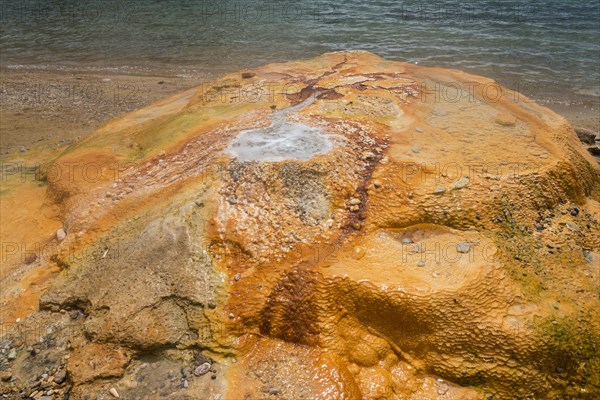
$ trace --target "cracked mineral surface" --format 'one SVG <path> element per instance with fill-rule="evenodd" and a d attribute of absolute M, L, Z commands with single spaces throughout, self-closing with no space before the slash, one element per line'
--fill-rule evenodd
<path fill-rule="evenodd" d="M 55 157 L 34 149 L 6 161 L 1 195 L 2 229 L 0 394 L 9 399 L 278 399 L 559 399 L 600 397 L 600 278 L 600 169 L 564 118 L 489 79 L 454 70 L 430 68 L 386 60 L 367 52 L 336 52 L 305 61 L 266 65 L 243 74 L 235 73 L 115 119 Z M 18 168 L 40 163 L 33 171 Z"/>

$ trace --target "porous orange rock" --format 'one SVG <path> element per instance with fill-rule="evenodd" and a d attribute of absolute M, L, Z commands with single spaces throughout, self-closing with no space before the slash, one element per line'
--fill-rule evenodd
<path fill-rule="evenodd" d="M 7 243 L 27 236 L 54 249 L 28 265 L 15 253 L 3 265 L 2 321 L 22 320 L 5 337 L 14 344 L 19 332 L 62 311 L 73 317 L 59 320 L 73 326 L 71 342 L 92 341 L 88 346 L 119 346 L 133 356 L 120 364 L 120 373 L 72 380 L 74 393 L 104 395 L 115 386 L 123 399 L 154 394 L 187 399 L 214 398 L 414 399 L 559 398 L 600 395 L 599 309 L 600 168 L 579 143 L 571 126 L 560 116 L 489 79 L 460 72 L 389 61 L 367 52 L 336 52 L 305 61 L 274 64 L 224 77 L 110 122 L 51 161 L 64 173 L 43 179 L 43 187 L 19 185 L 15 175 L 7 178 L 14 187 L 2 194 L 4 214 L 19 195 L 45 190 L 46 202 L 23 207 L 17 220 L 2 223 L 2 240 Z M 253 162 L 235 158 L 240 132 L 252 132 L 267 139 L 244 142 Z M 21 383 L 27 380 L 27 356 L 7 363 Z M 212 372 L 196 377 L 193 369 L 210 361 Z M 39 299 L 39 309 L 34 313 L 15 304 L 32 304 Z M 62 346 L 59 355 L 78 354 L 83 351 Z M 68 234 L 60 243 L 54 236 L 59 226 Z M 102 362 L 102 355 L 88 351 L 90 362 Z M 54 329 L 47 340 L 57 340 L 65 331 Z M 266 161 L 266 150 L 279 161 Z"/>

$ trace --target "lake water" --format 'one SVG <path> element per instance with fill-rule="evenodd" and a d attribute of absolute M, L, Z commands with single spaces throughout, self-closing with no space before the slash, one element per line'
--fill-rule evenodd
<path fill-rule="evenodd" d="M 267 63 L 307 58 L 335 50 L 364 49 L 389 58 L 432 66 L 452 67 L 491 77 L 503 84 L 533 97 L 555 96 L 596 103 L 600 92 L 600 1 L 534 0 L 524 2 L 502 1 L 439 1 L 426 4 L 421 1 L 276 1 L 205 1 L 137 0 L 125 1 L 97 0 L 85 1 L 3 0 L 0 7 L 0 62 L 3 67 L 49 68 L 106 70 L 139 73 L 160 71 L 178 74 L 217 74 Z"/>

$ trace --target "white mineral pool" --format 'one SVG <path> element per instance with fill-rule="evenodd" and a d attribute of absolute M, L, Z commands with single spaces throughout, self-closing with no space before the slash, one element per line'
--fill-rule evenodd
<path fill-rule="evenodd" d="M 288 160 L 297 160 L 306 161 L 319 154 L 325 154 L 332 150 L 333 145 L 328 135 L 324 133 L 322 129 L 297 122 L 286 122 L 286 115 L 301 110 L 314 102 L 313 96 L 299 104 L 273 113 L 270 118 L 272 122 L 269 127 L 241 131 L 226 149 L 227 153 L 232 155 L 241 161 L 259 161 L 276 162 Z"/>

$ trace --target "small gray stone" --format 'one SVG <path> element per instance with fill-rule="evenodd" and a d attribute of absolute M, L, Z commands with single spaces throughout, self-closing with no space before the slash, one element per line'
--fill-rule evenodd
<path fill-rule="evenodd" d="M 62 370 L 61 370 L 54 376 L 53 381 L 58 384 L 62 384 L 66 379 L 67 376 L 66 371 Z"/>
<path fill-rule="evenodd" d="M 414 153 L 420 153 L 421 149 L 421 148 L 417 146 L 413 146 L 412 148 L 411 146 L 411 151 Z"/>
<path fill-rule="evenodd" d="M 17 356 L 16 349 L 12 348 L 9 352 L 7 356 L 8 360 L 13 360 L 17 358 Z"/>
<path fill-rule="evenodd" d="M 27 147 L 23 145 L 21 145 L 19 150 L 23 153 L 28 151 Z"/>
<path fill-rule="evenodd" d="M 545 229 L 543 225 L 538 223 L 536 223 L 535 227 L 537 231 L 541 231 L 540 232 L 544 230 Z"/>
<path fill-rule="evenodd" d="M 469 178 L 467 177 L 462 177 L 454 183 L 453 186 L 454 189 L 460 189 L 466 186 L 469 182 Z"/>
<path fill-rule="evenodd" d="M 421 133 L 425 131 L 421 128 L 417 127 L 415 129 L 416 132 Z"/>
<path fill-rule="evenodd" d="M 239 273 L 235 274 L 235 275 L 233 279 L 235 280 L 233 281 L 239 281 L 241 279 L 241 275 L 242 274 Z"/>
<path fill-rule="evenodd" d="M 270 388 L 268 391 L 269 394 L 272 395 L 276 395 L 280 392 L 275 388 Z"/>
<path fill-rule="evenodd" d="M 227 200 L 229 204 L 234 205 L 237 203 L 237 200 L 235 195 L 231 195 L 233 196 L 229 196 Z"/>
<path fill-rule="evenodd" d="M 418 262 L 417 265 L 419 267 L 425 267 L 426 264 L 425 261 L 422 260 Z"/>
<path fill-rule="evenodd" d="M 189 383 L 185 378 L 182 383 L 182 387 L 184 388 L 188 388 L 189 387 Z"/>
<path fill-rule="evenodd" d="M 439 186 L 435 188 L 434 193 L 434 194 L 438 194 L 437 195 L 445 193 L 445 188 L 441 187 L 440 188 Z"/>
<path fill-rule="evenodd" d="M 572 208 L 570 213 L 571 213 L 572 216 L 577 216 L 579 213 L 579 209 L 577 207 L 573 207 L 575 208 Z"/>
<path fill-rule="evenodd" d="M 593 264 L 594 259 L 594 255 L 593 255 L 592 251 L 588 250 L 583 250 L 583 255 L 585 259 L 588 263 Z"/>
<path fill-rule="evenodd" d="M 211 365 L 209 362 L 205 362 L 195 368 L 194 373 L 194 375 L 199 376 L 200 376 L 204 375 L 210 371 Z"/>
<path fill-rule="evenodd" d="M 566 223 L 567 228 L 571 230 L 572 231 L 580 231 L 580 229 L 576 224 L 569 222 Z"/>
<path fill-rule="evenodd" d="M 462 242 L 462 243 L 457 244 L 456 248 L 459 254 L 460 253 L 468 253 L 470 250 L 470 243 L 466 242 Z"/>
<path fill-rule="evenodd" d="M 412 244 L 413 242 L 413 240 L 409 238 L 403 238 L 402 240 L 402 244 L 409 245 L 407 244 Z"/>

